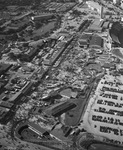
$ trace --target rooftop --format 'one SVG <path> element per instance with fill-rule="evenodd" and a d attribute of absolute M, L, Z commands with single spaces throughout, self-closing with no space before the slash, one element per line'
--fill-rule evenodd
<path fill-rule="evenodd" d="M 42 133 L 46 132 L 46 130 L 39 126 L 39 125 L 32 122 L 30 122 L 28 123 L 29 127 L 30 127 L 37 131 L 41 134 L 44 134 Z"/>
<path fill-rule="evenodd" d="M 89 47 L 92 48 L 99 48 L 103 47 L 103 40 L 100 36 L 94 35 L 93 35 L 90 41 Z"/>

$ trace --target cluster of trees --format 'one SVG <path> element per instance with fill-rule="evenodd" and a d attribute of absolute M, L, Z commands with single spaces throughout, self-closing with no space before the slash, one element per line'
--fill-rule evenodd
<path fill-rule="evenodd" d="M 0 0 L 0 10 L 4 10 L 6 7 L 5 8 L 6 5 L 4 0 Z"/>

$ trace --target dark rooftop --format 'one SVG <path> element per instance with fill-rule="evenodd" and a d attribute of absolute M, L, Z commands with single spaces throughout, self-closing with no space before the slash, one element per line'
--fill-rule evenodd
<path fill-rule="evenodd" d="M 99 48 L 103 47 L 103 40 L 100 36 L 94 35 L 93 35 L 90 41 L 89 47 L 94 48 Z"/>

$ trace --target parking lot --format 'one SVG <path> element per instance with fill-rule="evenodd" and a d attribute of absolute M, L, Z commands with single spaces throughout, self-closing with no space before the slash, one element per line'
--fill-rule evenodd
<path fill-rule="evenodd" d="M 107 75 L 102 78 L 95 92 L 95 94 L 90 100 L 88 107 L 84 116 L 84 121 L 87 126 L 86 127 L 89 132 L 98 135 L 106 137 L 115 142 L 118 144 L 123 144 L 122 142 L 123 130 L 123 117 L 122 119 L 123 113 L 122 109 L 123 105 L 122 88 L 123 82 L 121 81 L 123 81 L 122 77 L 117 78 L 111 75 Z"/>

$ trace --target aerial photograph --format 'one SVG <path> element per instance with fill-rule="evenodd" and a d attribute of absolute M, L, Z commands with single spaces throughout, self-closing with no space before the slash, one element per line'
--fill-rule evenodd
<path fill-rule="evenodd" d="M 123 150 L 123 0 L 0 0 L 0 150 Z"/>

